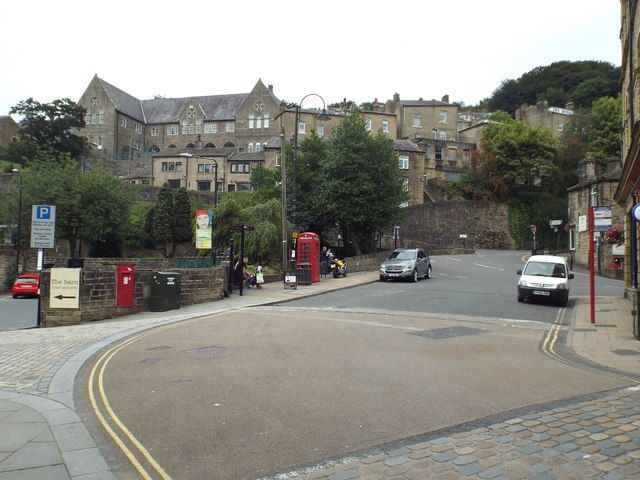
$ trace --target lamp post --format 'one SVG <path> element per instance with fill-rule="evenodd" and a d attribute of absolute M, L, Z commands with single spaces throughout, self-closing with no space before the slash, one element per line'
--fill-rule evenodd
<path fill-rule="evenodd" d="M 287 267 L 288 240 L 286 218 L 286 181 L 285 158 L 285 133 L 284 126 L 281 125 L 280 140 L 280 153 L 281 183 L 281 222 L 282 244 L 282 262 L 283 284 L 285 283 Z"/>
<path fill-rule="evenodd" d="M 311 93 L 304 96 L 296 106 L 295 109 L 294 145 L 294 153 L 293 157 L 294 159 L 292 177 L 292 222 L 295 229 L 298 225 L 297 220 L 297 167 L 296 165 L 298 153 L 298 136 L 301 105 L 307 97 L 314 96 L 318 97 L 322 102 L 323 107 L 321 111 L 317 116 L 318 120 L 325 121 L 331 118 L 326 109 L 326 105 L 323 97 L 318 94 Z"/>
<path fill-rule="evenodd" d="M 23 177 L 17 168 L 13 168 L 11 173 L 16 173 L 19 177 L 20 182 L 19 185 L 19 191 L 18 224 L 18 228 L 16 242 L 16 275 L 19 275 L 20 244 L 21 242 L 21 230 L 22 212 L 23 190 Z"/>

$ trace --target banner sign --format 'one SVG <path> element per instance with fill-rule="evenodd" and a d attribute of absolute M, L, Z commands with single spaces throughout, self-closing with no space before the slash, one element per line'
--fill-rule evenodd
<path fill-rule="evenodd" d="M 196 249 L 212 249 L 212 234 L 213 212 L 206 210 L 197 210 L 195 214 L 196 224 L 195 229 Z"/>

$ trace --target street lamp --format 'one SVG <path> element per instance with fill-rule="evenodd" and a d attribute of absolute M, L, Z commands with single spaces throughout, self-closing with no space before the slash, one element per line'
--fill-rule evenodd
<path fill-rule="evenodd" d="M 18 228 L 16 242 L 16 275 L 20 274 L 19 269 L 20 248 L 21 238 L 21 228 L 22 212 L 23 190 L 23 177 L 17 168 L 13 168 L 11 173 L 16 173 L 19 177 L 20 181 L 19 186 L 19 204 L 18 211 L 19 215 L 18 220 Z"/>
<path fill-rule="evenodd" d="M 318 94 L 312 93 L 305 95 L 295 107 L 294 145 L 292 185 L 292 222 L 295 229 L 298 225 L 296 216 L 297 202 L 296 198 L 297 194 L 297 167 L 296 165 L 298 153 L 298 141 L 299 121 L 301 106 L 303 102 L 307 97 L 314 96 L 318 97 L 322 101 L 323 107 L 320 113 L 316 115 L 317 119 L 321 121 L 326 121 L 331 118 L 326 109 L 326 105 L 323 97 Z"/>

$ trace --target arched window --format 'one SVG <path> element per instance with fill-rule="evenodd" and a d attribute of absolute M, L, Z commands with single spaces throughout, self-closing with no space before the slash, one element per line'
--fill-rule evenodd
<path fill-rule="evenodd" d="M 254 151 L 254 147 L 253 143 L 248 143 L 248 153 L 253 153 Z"/>
<path fill-rule="evenodd" d="M 209 142 L 205 145 L 205 148 L 216 148 L 216 147 L 213 143 Z"/>
<path fill-rule="evenodd" d="M 154 145 L 152 145 L 150 149 L 150 152 L 153 153 L 158 153 L 160 150 L 158 146 Z"/>
<path fill-rule="evenodd" d="M 177 148 L 177 146 L 173 144 L 172 144 L 167 147 L 169 148 L 175 148 L 173 149 Z"/>
<path fill-rule="evenodd" d="M 257 116 L 256 119 L 256 128 L 262 128 L 262 118 L 261 116 Z"/>
<path fill-rule="evenodd" d="M 256 142 L 255 148 L 255 152 L 258 153 L 261 151 L 261 146 L 260 142 Z"/>
<path fill-rule="evenodd" d="M 249 129 L 253 129 L 254 127 L 254 116 L 253 114 L 249 114 L 248 121 L 248 127 Z"/>
<path fill-rule="evenodd" d="M 236 145 L 231 142 L 226 142 L 224 145 L 224 147 L 230 148 L 232 147 L 236 147 L 234 146 Z"/>
<path fill-rule="evenodd" d="M 195 148 L 195 145 L 192 143 L 188 143 L 190 144 L 187 144 L 185 148 Z"/>

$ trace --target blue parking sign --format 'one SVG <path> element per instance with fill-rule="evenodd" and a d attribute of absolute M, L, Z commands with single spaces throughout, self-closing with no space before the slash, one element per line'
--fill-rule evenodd
<path fill-rule="evenodd" d="M 36 205 L 36 219 L 41 220 L 50 220 L 51 218 L 51 206 L 47 205 Z"/>

